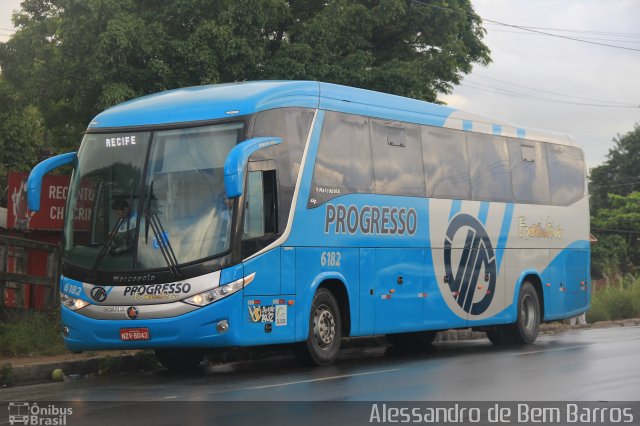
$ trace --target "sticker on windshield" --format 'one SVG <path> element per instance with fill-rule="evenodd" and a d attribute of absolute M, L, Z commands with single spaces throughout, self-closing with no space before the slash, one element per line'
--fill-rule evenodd
<path fill-rule="evenodd" d="M 163 245 L 163 246 L 167 246 L 169 243 L 169 235 L 166 231 L 164 232 L 163 232 L 159 235 L 161 238 Z M 156 237 L 156 238 L 153 239 L 152 245 L 154 249 L 160 249 L 160 239 Z"/>
<path fill-rule="evenodd" d="M 130 136 L 126 136 L 107 138 L 105 140 L 105 144 L 107 148 L 114 148 L 127 146 L 136 145 L 136 138 L 135 134 Z"/>

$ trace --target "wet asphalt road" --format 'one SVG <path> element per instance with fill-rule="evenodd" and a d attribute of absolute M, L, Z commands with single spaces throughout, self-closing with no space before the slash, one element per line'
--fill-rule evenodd
<path fill-rule="evenodd" d="M 392 347 L 366 347 L 345 350 L 333 366 L 321 368 L 304 367 L 297 364 L 293 357 L 284 356 L 279 358 L 210 367 L 196 375 L 183 376 L 172 374 L 164 370 L 142 373 L 129 373 L 107 377 L 95 377 L 74 382 L 46 384 L 0 389 L 0 401 L 26 400 L 89 401 L 248 401 L 361 401 L 384 400 L 390 401 L 425 400 L 449 401 L 512 400 L 640 400 L 640 326 L 589 330 L 576 330 L 554 335 L 541 335 L 535 344 L 522 347 L 497 348 L 486 340 L 435 343 L 433 350 L 419 354 L 398 352 Z"/>
<path fill-rule="evenodd" d="M 301 367 L 292 357 L 282 356 L 278 358 L 210 367 L 196 375 L 182 376 L 164 371 L 129 373 L 106 377 L 95 377 L 72 382 L 43 384 L 0 389 L 0 401 L 33 400 L 78 401 L 321 401 L 462 401 L 510 400 L 549 401 L 558 400 L 593 401 L 640 400 L 640 327 L 576 330 L 554 335 L 541 336 L 533 346 L 498 348 L 483 340 L 435 343 L 432 351 L 420 353 L 399 352 L 392 347 L 367 347 L 344 350 L 334 366 L 322 368 Z"/>

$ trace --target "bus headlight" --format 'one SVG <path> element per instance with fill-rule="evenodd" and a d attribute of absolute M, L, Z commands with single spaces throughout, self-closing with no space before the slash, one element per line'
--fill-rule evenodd
<path fill-rule="evenodd" d="M 239 291 L 252 282 L 255 277 L 255 272 L 247 276 L 227 284 L 221 285 L 215 289 L 209 290 L 191 297 L 184 299 L 183 302 L 193 305 L 202 307 L 231 295 Z"/>
<path fill-rule="evenodd" d="M 64 293 L 60 292 L 60 297 L 61 305 L 73 311 L 76 311 L 85 307 L 89 305 L 89 303 L 81 299 L 75 298 L 68 295 Z"/>

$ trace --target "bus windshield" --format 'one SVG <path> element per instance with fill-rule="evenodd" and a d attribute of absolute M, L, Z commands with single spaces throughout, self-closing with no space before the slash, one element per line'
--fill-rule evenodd
<path fill-rule="evenodd" d="M 71 183 L 65 225 L 65 261 L 78 267 L 98 271 L 123 271 L 167 268 L 174 270 L 179 265 L 222 254 L 230 249 L 232 211 L 224 190 L 223 167 L 227 154 L 240 139 L 243 128 L 242 122 L 164 131 L 114 134 L 87 134 L 82 143 Z"/>

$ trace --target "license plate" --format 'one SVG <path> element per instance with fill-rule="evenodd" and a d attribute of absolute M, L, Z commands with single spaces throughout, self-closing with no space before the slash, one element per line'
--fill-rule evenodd
<path fill-rule="evenodd" d="M 120 329 L 120 335 L 122 341 L 150 340 L 150 336 L 148 328 L 128 328 L 126 329 Z"/>

